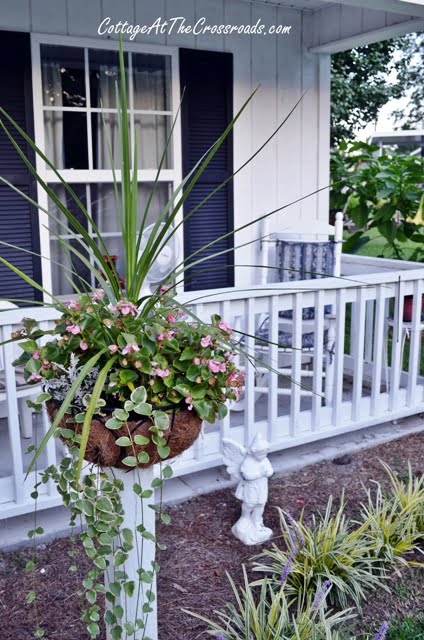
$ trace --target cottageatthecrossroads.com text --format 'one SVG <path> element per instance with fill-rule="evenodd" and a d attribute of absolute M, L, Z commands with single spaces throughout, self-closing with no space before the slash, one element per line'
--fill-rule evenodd
<path fill-rule="evenodd" d="M 167 34 L 169 35 L 173 33 L 199 36 L 204 34 L 229 35 L 237 34 L 240 35 L 290 35 L 292 26 L 284 25 L 272 25 L 267 27 L 259 18 L 255 24 L 251 25 L 208 24 L 206 18 L 202 17 L 190 24 L 185 18 L 180 16 L 164 19 L 159 17 L 149 25 L 132 24 L 127 21 L 120 21 L 113 23 L 110 17 L 106 17 L 99 25 L 98 30 L 98 35 L 119 35 L 128 36 L 129 40 L 133 40 L 140 34 L 157 34 Z"/>

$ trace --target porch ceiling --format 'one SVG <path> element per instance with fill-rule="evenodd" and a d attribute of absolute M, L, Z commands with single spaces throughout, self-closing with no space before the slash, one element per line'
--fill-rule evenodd
<path fill-rule="evenodd" d="M 333 0 L 246 0 L 254 4 L 267 4 L 276 6 L 289 7 L 302 10 L 309 10 L 313 11 L 321 9 L 325 6 L 334 5 L 343 5 L 392 13 L 405 15 L 405 18 L 410 17 L 424 17 L 424 4 L 423 0 L 337 0 L 336 2 Z"/>
<path fill-rule="evenodd" d="M 324 0 L 247 0 L 254 4 L 266 4 L 276 6 L 286 7 L 298 9 L 303 10 L 316 10 L 328 5 L 328 3 Z"/>

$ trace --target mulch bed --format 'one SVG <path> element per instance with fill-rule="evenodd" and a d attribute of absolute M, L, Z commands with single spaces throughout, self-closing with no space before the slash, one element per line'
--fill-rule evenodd
<path fill-rule="evenodd" d="M 212 618 L 214 609 L 223 609 L 227 600 L 231 599 L 231 591 L 226 575 L 228 571 L 238 582 L 243 562 L 249 567 L 251 558 L 260 548 L 246 547 L 233 537 L 229 529 L 239 516 L 240 507 L 231 490 L 221 490 L 168 509 L 172 519 L 171 524 L 160 528 L 160 538 L 168 547 L 158 558 L 161 568 L 158 578 L 159 626 L 159 640 L 195 640 L 206 625 L 181 610 L 187 609 Z M 338 464 L 328 461 L 309 466 L 299 471 L 271 479 L 269 499 L 265 514 L 265 523 L 278 534 L 277 506 L 287 509 L 297 518 L 304 507 L 306 517 L 325 508 L 329 495 L 339 498 L 345 490 L 347 514 L 355 515 L 364 496 L 363 484 L 369 486 L 372 480 L 386 481 L 386 475 L 377 459 L 382 459 L 400 474 L 406 474 L 408 459 L 416 473 L 424 473 L 424 433 L 403 438 L 347 457 Z M 37 549 L 37 597 L 39 618 L 48 640 L 87 640 L 88 634 L 79 618 L 83 601 L 77 593 L 81 579 L 89 565 L 82 550 L 73 559 L 68 555 L 76 546 L 68 539 L 63 539 Z M 0 640 L 31 640 L 34 628 L 34 605 L 26 604 L 26 595 L 31 589 L 32 575 L 23 569 L 31 554 L 30 549 L 0 554 Z M 361 627 L 372 632 L 384 618 L 424 610 L 424 569 L 407 569 L 389 582 L 393 593 L 370 593 L 364 608 Z M 68 567 L 75 563 L 78 571 L 70 572 Z"/>

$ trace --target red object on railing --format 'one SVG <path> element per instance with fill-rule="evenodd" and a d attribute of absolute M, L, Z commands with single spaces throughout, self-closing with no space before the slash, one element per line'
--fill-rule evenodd
<path fill-rule="evenodd" d="M 404 296 L 403 315 L 403 321 L 406 322 L 411 322 L 412 320 L 413 304 L 413 296 Z M 424 310 L 424 296 L 422 299 L 421 307 L 421 311 L 423 314 Z"/>

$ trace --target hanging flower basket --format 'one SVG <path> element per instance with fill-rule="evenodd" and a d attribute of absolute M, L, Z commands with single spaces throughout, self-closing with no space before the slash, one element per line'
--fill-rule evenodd
<path fill-rule="evenodd" d="M 164 432 L 167 447 L 169 447 L 169 453 L 164 459 L 159 455 L 158 448 L 152 439 L 152 434 L 150 430 L 154 423 L 151 419 L 138 416 L 126 421 L 125 425 L 113 431 L 106 426 L 107 421 L 113 419 L 112 414 L 96 415 L 91 422 L 87 445 L 84 456 L 85 460 L 103 467 L 111 467 L 123 469 L 130 468 L 122 461 L 133 456 L 137 459 L 137 466 L 143 468 L 148 467 L 165 459 L 173 458 L 181 454 L 192 445 L 200 434 L 202 422 L 201 418 L 193 411 L 174 409 L 169 412 L 169 427 Z M 82 432 L 82 424 L 75 421 L 75 413 L 67 413 L 60 422 L 60 428 L 71 430 L 78 434 Z M 58 411 L 58 406 L 54 401 L 50 400 L 45 404 L 50 419 L 53 423 Z M 122 437 L 128 437 L 133 443 L 126 446 L 121 446 L 116 442 Z M 135 440 L 136 436 L 141 436 L 149 441 L 145 444 L 137 444 Z M 142 453 L 147 454 L 149 459 L 145 462 L 140 462 L 139 458 Z M 69 441 L 65 438 L 61 439 L 66 443 Z"/>
<path fill-rule="evenodd" d="M 24 376 L 28 383 L 42 384 L 44 393 L 38 403 L 45 402 L 53 430 L 71 447 L 80 449 L 79 458 L 103 467 L 145 467 L 178 455 L 191 446 L 199 435 L 203 419 L 213 424 L 217 417 L 222 419 L 227 413 L 226 400 L 237 400 L 245 377 L 233 361 L 234 345 L 231 340 L 231 328 L 218 316 L 213 316 L 210 324 L 199 323 L 176 306 L 176 302 L 167 292 L 160 294 L 149 312 L 141 316 L 135 304 L 124 299 L 112 304 L 100 289 L 92 293 L 81 294 L 78 298 L 63 305 L 62 314 L 53 330 L 42 331 L 34 320 L 26 319 L 18 332 L 23 352 L 16 364 L 24 368 Z M 41 342 L 47 335 L 51 339 Z"/>

